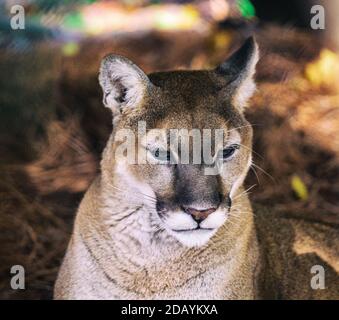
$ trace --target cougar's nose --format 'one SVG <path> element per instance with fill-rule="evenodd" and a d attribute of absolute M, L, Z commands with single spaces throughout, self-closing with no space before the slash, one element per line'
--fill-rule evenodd
<path fill-rule="evenodd" d="M 185 212 L 191 215 L 194 220 L 199 223 L 200 222 L 207 218 L 211 213 L 215 212 L 217 208 L 212 208 L 200 210 L 194 208 L 188 207 L 183 206 L 182 208 L 184 212 Z"/>

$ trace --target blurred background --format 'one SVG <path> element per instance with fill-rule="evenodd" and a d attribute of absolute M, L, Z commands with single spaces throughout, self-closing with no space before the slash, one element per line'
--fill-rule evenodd
<path fill-rule="evenodd" d="M 68 242 L 76 209 L 85 191 L 98 171 L 101 153 L 111 131 L 111 113 L 101 105 L 101 92 L 97 79 L 99 63 L 103 56 L 112 52 L 126 56 L 148 72 L 175 69 L 192 69 L 211 68 L 219 63 L 249 35 L 255 34 L 261 50 L 261 58 L 257 70 L 258 90 L 246 112 L 254 128 L 254 164 L 246 181 L 254 205 L 265 205 L 279 214 L 323 223 L 339 229 L 339 2 L 335 0 L 322 1 L 304 0 L 201 0 L 197 1 L 177 0 L 168 1 L 152 0 L 1 0 L 0 8 L 0 299 L 51 299 L 54 281 Z M 14 290 L 10 288 L 10 267 L 17 264 L 24 266 L 26 271 L 26 290 Z M 312 29 L 311 19 L 316 15 L 310 11 L 313 5 L 322 5 L 325 13 L 324 29 Z M 17 12 L 12 7 L 19 4 L 25 9 L 25 29 L 13 29 L 10 22 Z"/>

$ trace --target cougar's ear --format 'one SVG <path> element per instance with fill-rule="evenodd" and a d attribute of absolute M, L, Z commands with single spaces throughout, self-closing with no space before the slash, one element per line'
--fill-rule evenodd
<path fill-rule="evenodd" d="M 115 113 L 120 112 L 125 108 L 136 108 L 142 101 L 146 92 L 152 84 L 151 83 L 145 73 L 137 66 L 125 57 L 111 54 L 104 58 L 101 63 L 99 77 L 99 82 L 103 91 L 103 102 L 105 106 L 109 108 Z"/>
<path fill-rule="evenodd" d="M 246 40 L 244 44 L 224 62 L 215 69 L 215 72 L 226 80 L 226 86 L 225 90 L 231 95 L 233 104 L 241 110 L 246 106 L 247 102 L 254 92 L 256 87 L 253 78 L 255 72 L 255 68 L 259 58 L 258 45 L 252 36 Z"/>

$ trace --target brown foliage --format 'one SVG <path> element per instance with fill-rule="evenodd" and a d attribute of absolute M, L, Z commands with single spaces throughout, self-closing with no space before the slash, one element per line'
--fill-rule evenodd
<path fill-rule="evenodd" d="M 0 297 L 5 298 L 51 298 L 53 283 L 68 241 L 76 208 L 83 194 L 98 170 L 100 154 L 111 129 L 110 113 L 101 106 L 101 94 L 96 80 L 99 61 L 107 53 L 113 51 L 126 55 L 148 71 L 209 65 L 221 53 L 211 51 L 210 38 L 192 34 L 151 34 L 141 37 L 131 36 L 83 43 L 80 56 L 65 58 L 62 62 L 57 86 L 58 96 L 56 113 L 44 124 L 45 131 L 44 138 L 31 142 L 38 153 L 34 160 L 24 165 L 16 165 L 16 154 L 12 155 L 13 163 L 7 163 L 2 166 L 0 185 L 0 224 L 1 262 Z M 247 179 L 248 186 L 258 184 L 250 193 L 253 202 L 269 206 L 279 213 L 319 221 L 339 227 L 339 95 L 330 88 L 315 88 L 304 76 L 305 65 L 317 57 L 320 47 L 310 35 L 291 30 L 269 27 L 258 32 L 258 40 L 261 45 L 262 59 L 258 66 L 259 90 L 246 114 L 255 128 L 254 152 L 255 166 Z M 9 268 L 15 264 L 25 265 L 27 278 L 27 290 L 20 292 L 9 289 Z M 297 198 L 291 187 L 290 178 L 296 174 L 301 178 L 309 192 L 309 197 L 304 202 Z"/>

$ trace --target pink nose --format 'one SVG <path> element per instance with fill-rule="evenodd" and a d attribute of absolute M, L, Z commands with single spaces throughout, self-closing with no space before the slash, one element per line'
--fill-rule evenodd
<path fill-rule="evenodd" d="M 183 207 L 183 209 L 186 213 L 190 214 L 195 221 L 200 222 L 207 218 L 210 214 L 216 211 L 216 208 L 211 208 L 202 210 L 198 210 L 194 208 L 187 207 Z"/>

